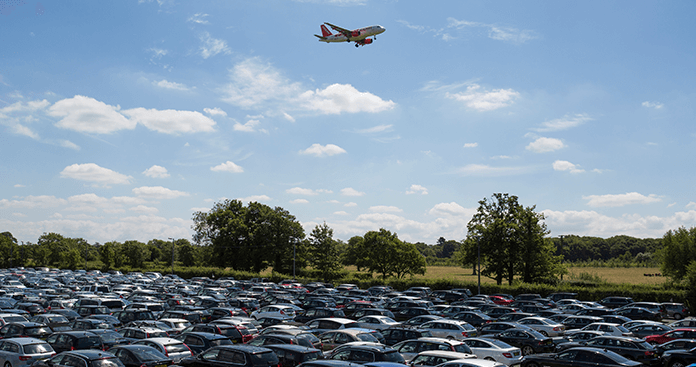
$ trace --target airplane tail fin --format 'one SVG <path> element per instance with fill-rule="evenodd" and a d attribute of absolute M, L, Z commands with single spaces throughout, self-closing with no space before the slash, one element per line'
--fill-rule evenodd
<path fill-rule="evenodd" d="M 322 24 L 321 27 L 323 37 L 327 37 L 331 35 L 333 35 L 332 34 L 326 26 L 327 25 Z"/>

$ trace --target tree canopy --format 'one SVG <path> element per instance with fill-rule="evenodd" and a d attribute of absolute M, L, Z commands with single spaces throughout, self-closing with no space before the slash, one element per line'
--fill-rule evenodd
<path fill-rule="evenodd" d="M 349 240 L 344 259 L 344 263 L 348 265 L 356 265 L 359 270 L 364 269 L 372 273 L 378 273 L 384 279 L 390 276 L 402 278 L 408 275 L 425 274 L 426 266 L 425 258 L 413 244 L 399 240 L 396 234 L 384 229 L 377 231 L 369 231 L 363 236 L 354 236 Z"/>

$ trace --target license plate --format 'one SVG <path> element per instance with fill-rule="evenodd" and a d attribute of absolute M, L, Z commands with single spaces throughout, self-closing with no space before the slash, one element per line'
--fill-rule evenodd
<path fill-rule="evenodd" d="M 153 366 L 155 367 L 167 367 L 167 365 L 165 364 L 162 364 L 158 365 Z"/>
<path fill-rule="evenodd" d="M 513 356 L 519 356 L 520 354 L 520 352 L 515 352 L 514 351 Z"/>
<path fill-rule="evenodd" d="M 509 367 L 521 367 L 521 364 L 514 364 Z"/>

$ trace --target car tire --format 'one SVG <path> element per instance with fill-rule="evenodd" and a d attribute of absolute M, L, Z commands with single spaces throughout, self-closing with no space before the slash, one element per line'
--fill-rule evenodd
<path fill-rule="evenodd" d="M 4 367 L 12 367 L 11 363 L 10 362 L 6 362 L 4 365 Z"/>
<path fill-rule="evenodd" d="M 521 350 L 523 355 L 525 356 L 529 355 L 534 354 L 534 350 L 532 346 L 526 345 L 527 346 L 523 346 Z M 684 366 L 679 366 L 682 367 Z M 671 365 L 670 367 L 672 367 Z"/>
<path fill-rule="evenodd" d="M 670 361 L 669 367 L 684 367 L 685 365 L 685 363 L 680 360 L 676 360 L 671 362 Z"/>
<path fill-rule="evenodd" d="M 675 320 L 679 320 L 682 319 L 682 315 L 679 313 L 675 313 L 673 316 Z"/>
<path fill-rule="evenodd" d="M 549 336 L 547 332 L 543 330 L 540 330 L 539 333 L 547 337 Z"/>
<path fill-rule="evenodd" d="M 493 361 L 495 361 L 495 359 L 489 356 L 487 357 L 485 357 L 484 360 Z"/>
<path fill-rule="evenodd" d="M 530 362 L 528 363 L 527 363 L 525 367 L 538 367 L 540 366 L 536 363 L 534 362 Z"/>

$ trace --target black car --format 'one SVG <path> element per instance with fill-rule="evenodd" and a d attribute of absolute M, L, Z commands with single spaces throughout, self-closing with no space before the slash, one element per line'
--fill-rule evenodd
<path fill-rule="evenodd" d="M 120 345 L 109 350 L 109 352 L 117 356 L 126 367 L 162 367 L 173 364 L 172 360 L 153 347 L 144 345 Z"/>
<path fill-rule="evenodd" d="M 64 332 L 59 332 L 49 335 L 46 340 L 53 348 L 58 353 L 65 351 L 74 350 L 92 349 L 103 350 L 105 349 L 102 339 L 96 334 L 86 331 L 68 331 Z"/>
<path fill-rule="evenodd" d="M 53 331 L 46 325 L 27 321 L 28 322 L 15 322 L 9 323 L 0 328 L 0 338 L 23 337 L 32 337 L 45 340 Z"/>
<path fill-rule="evenodd" d="M 648 320 L 661 321 L 662 317 L 661 313 L 652 311 L 645 308 L 637 307 L 627 307 L 622 309 L 614 311 L 614 314 L 624 316 L 629 318 L 633 320 Z"/>
<path fill-rule="evenodd" d="M 691 364 L 696 362 L 696 348 L 688 350 L 675 350 L 671 352 L 663 358 L 663 366 L 668 367 L 683 367 Z"/>
<path fill-rule="evenodd" d="M 245 311 L 240 308 L 232 307 L 213 307 L 209 309 L 210 313 L 209 320 L 212 321 L 220 319 L 226 317 L 248 317 L 248 315 Z"/>
<path fill-rule="evenodd" d="M 295 316 L 294 321 L 298 322 L 303 323 L 313 320 L 317 318 L 334 317 L 345 317 L 345 313 L 340 309 L 336 308 L 320 307 L 314 307 L 316 308 L 308 309 L 303 312 L 299 313 Z"/>
<path fill-rule="evenodd" d="M 323 357 L 321 350 L 320 350 L 299 345 L 279 344 L 274 345 L 265 346 L 274 351 L 280 362 L 280 367 L 294 367 L 302 363 L 317 360 Z"/>
<path fill-rule="evenodd" d="M 406 321 L 402 322 L 402 324 L 401 325 L 413 327 L 417 327 L 427 322 L 443 318 L 442 316 L 432 315 L 419 315 L 421 316 L 416 316 Z"/>
<path fill-rule="evenodd" d="M 108 352 L 93 350 L 78 350 L 63 352 L 53 357 L 43 360 L 36 361 L 31 367 L 73 367 L 77 366 L 92 367 L 125 367 L 118 357 Z"/>
<path fill-rule="evenodd" d="M 656 351 L 659 355 L 663 355 L 664 352 L 671 350 L 688 350 L 696 348 L 696 339 L 677 339 L 655 346 Z"/>
<path fill-rule="evenodd" d="M 411 339 L 417 339 L 423 337 L 432 337 L 431 330 L 416 328 L 400 326 L 395 326 L 387 329 L 381 330 L 380 333 L 384 336 L 386 345 L 393 345 L 399 342 Z"/>
<path fill-rule="evenodd" d="M 599 317 L 593 316 L 570 316 L 561 322 L 567 330 L 580 329 L 590 324 L 603 321 L 603 319 Z"/>
<path fill-rule="evenodd" d="M 495 338 L 513 346 L 520 348 L 524 356 L 536 353 L 546 353 L 554 351 L 554 345 L 553 340 L 532 329 L 509 329 L 507 330 L 495 335 Z"/>
<path fill-rule="evenodd" d="M 275 367 L 279 364 L 279 360 L 273 350 L 266 348 L 247 345 L 242 345 L 237 344 L 233 345 L 227 345 L 214 347 L 209 349 L 195 357 L 184 358 L 178 364 L 185 367 L 228 367 L 232 365 L 242 367 Z"/>
<path fill-rule="evenodd" d="M 365 308 L 363 309 L 357 310 L 357 311 L 353 313 L 352 318 L 357 319 L 358 319 L 364 316 L 378 315 L 390 317 L 390 318 L 394 319 L 394 314 L 392 311 L 382 308 Z"/>
<path fill-rule="evenodd" d="M 572 345 L 574 347 L 579 346 L 579 343 L 592 339 L 596 337 L 604 335 L 604 332 L 591 330 L 579 330 L 575 331 L 568 332 L 561 338 L 554 338 L 554 343 L 556 344 L 556 348 L 555 348 L 557 352 L 563 350 L 571 348 L 569 345 L 563 345 L 566 343 L 577 343 Z"/>
<path fill-rule="evenodd" d="M 81 306 L 74 309 L 81 317 L 89 317 L 90 315 L 101 314 L 105 314 L 107 315 L 111 314 L 111 310 L 105 306 L 91 305 L 87 305 L 85 306 Z"/>
<path fill-rule="evenodd" d="M 598 303 L 608 308 L 617 308 L 622 307 L 634 302 L 632 298 L 628 297 L 624 297 L 612 296 L 611 297 L 607 297 L 599 301 Z"/>
<path fill-rule="evenodd" d="M 106 329 L 93 329 L 89 331 L 97 335 L 101 338 L 105 348 L 107 350 L 116 345 L 123 344 L 128 344 L 128 340 L 120 334 L 114 330 Z"/>
<path fill-rule="evenodd" d="M 314 347 L 313 343 L 308 339 L 292 335 L 284 334 L 262 334 L 264 335 L 259 335 L 247 343 L 249 345 L 259 346 L 263 346 L 275 344 L 288 344 L 301 345 L 307 347 Z"/>
<path fill-rule="evenodd" d="M 234 343 L 226 336 L 214 333 L 206 332 L 199 332 L 192 331 L 188 332 L 183 332 L 174 338 L 180 340 L 190 348 L 194 355 L 196 355 L 212 347 L 223 345 L 230 345 Z"/>
<path fill-rule="evenodd" d="M 493 335 L 509 329 L 522 328 L 526 328 L 515 322 L 493 322 L 482 325 L 479 329 L 479 335 Z"/>
<path fill-rule="evenodd" d="M 495 321 L 495 319 L 488 315 L 481 312 L 475 311 L 464 311 L 466 312 L 461 312 L 451 317 L 452 319 L 457 320 L 464 321 L 468 323 L 477 328 L 479 328 L 486 324 L 490 323 Z"/>
<path fill-rule="evenodd" d="M 510 322 L 515 322 L 521 319 L 529 317 L 533 317 L 537 314 L 520 312 L 516 312 L 514 313 L 509 313 L 501 316 L 496 319 L 496 321 L 498 321 L 503 322 L 501 321 Z"/>
<path fill-rule="evenodd" d="M 391 310 L 394 314 L 394 320 L 399 321 L 406 321 L 414 317 L 424 315 L 429 315 L 431 314 L 429 310 L 423 307 L 407 307 L 409 308 L 404 308 L 396 310 Z"/>
<path fill-rule="evenodd" d="M 126 324 L 133 321 L 142 320 L 155 320 L 155 317 L 152 311 L 141 309 L 133 309 L 131 310 L 126 310 L 116 311 L 112 313 L 112 317 L 113 316 L 119 319 L 122 324 Z"/>
<path fill-rule="evenodd" d="M 644 363 L 646 365 L 656 365 L 660 364 L 660 360 L 656 350 L 652 345 L 641 339 L 627 337 L 611 336 L 601 336 L 579 343 L 582 346 L 598 348 L 612 351 L 627 358 Z M 574 343 L 567 343 L 567 347 Z M 563 345 L 562 343 L 559 347 Z"/>
<path fill-rule="evenodd" d="M 234 343 L 244 343 L 252 339 L 252 336 L 247 328 L 237 325 L 217 323 L 212 324 L 195 324 L 184 329 L 181 333 L 192 332 L 202 332 L 218 334 L 222 335 L 230 339 Z"/>
<path fill-rule="evenodd" d="M 405 364 L 405 361 L 401 354 L 391 347 L 378 345 L 345 345 L 334 349 L 329 354 L 324 356 L 328 359 L 354 362 L 362 364 L 372 362 L 391 362 Z"/>
<path fill-rule="evenodd" d="M 81 318 L 68 323 L 72 330 L 81 330 L 102 329 L 115 329 L 114 326 L 102 320 L 93 318 Z"/>
<path fill-rule="evenodd" d="M 616 353 L 598 348 L 579 347 L 566 350 L 557 354 L 550 353 L 525 356 L 522 362 L 522 367 L 538 367 L 542 366 L 555 367 L 637 367 L 643 365 L 638 362 L 630 360 Z"/>
<path fill-rule="evenodd" d="M 274 330 L 272 329 L 264 330 L 259 334 L 264 335 L 275 334 L 290 335 L 304 340 L 299 340 L 299 344 L 304 346 L 311 347 L 318 349 L 322 349 L 322 345 L 321 341 L 317 336 L 306 330 L 298 328 L 291 328 L 289 329 L 278 329 Z"/>

